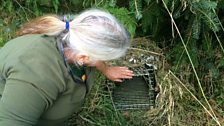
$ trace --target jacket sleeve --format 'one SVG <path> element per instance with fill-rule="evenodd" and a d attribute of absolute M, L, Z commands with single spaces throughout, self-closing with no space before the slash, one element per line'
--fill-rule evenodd
<path fill-rule="evenodd" d="M 44 110 L 46 106 L 46 103 L 43 97 L 38 93 L 38 89 L 37 89 L 32 85 L 28 83 L 20 81 L 12 80 L 7 80 L 6 83 L 4 91 L 2 97 L 0 101 L 0 126 L 28 126 L 35 125 L 40 116 Z"/>
<path fill-rule="evenodd" d="M 26 126 L 35 125 L 45 110 L 49 109 L 53 105 L 59 94 L 65 90 L 66 86 L 66 82 L 64 81 L 63 72 L 58 64 L 58 59 L 51 53 L 45 52 L 42 50 L 47 50 L 52 47 L 43 46 L 30 46 L 29 50 L 25 50 L 23 55 L 15 56 L 10 59 L 6 59 L 7 62 L 2 69 L 4 75 L 6 79 L 5 86 L 2 96 L 0 100 L 0 126 Z"/>

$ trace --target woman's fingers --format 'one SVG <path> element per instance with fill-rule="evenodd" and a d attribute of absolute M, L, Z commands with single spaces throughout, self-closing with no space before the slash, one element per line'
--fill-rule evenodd
<path fill-rule="evenodd" d="M 124 72 L 122 73 L 133 74 L 133 71 L 129 70 L 125 70 L 126 71 L 122 71 Z"/>
<path fill-rule="evenodd" d="M 134 73 L 132 72 L 124 72 L 126 73 L 121 73 L 122 75 L 133 76 L 134 76 Z"/>
<path fill-rule="evenodd" d="M 128 70 L 130 68 L 126 67 L 119 67 L 121 69 L 123 69 L 126 70 L 124 69 Z"/>
<path fill-rule="evenodd" d="M 132 70 L 128 70 L 130 69 L 126 67 L 119 67 L 121 72 L 124 73 L 132 73 L 133 75 L 133 71 Z"/>
<path fill-rule="evenodd" d="M 134 75 L 133 71 L 125 71 L 120 73 L 122 74 L 121 75 L 131 76 L 135 76 Z"/>
<path fill-rule="evenodd" d="M 118 76 L 120 78 L 127 79 L 131 79 L 132 77 L 133 75 L 134 77 L 134 74 L 132 70 L 130 70 L 126 67 L 118 67 L 120 68 L 120 72 Z"/>
<path fill-rule="evenodd" d="M 131 79 L 134 75 L 133 71 L 131 69 L 130 71 L 128 67 L 108 67 L 107 72 L 105 74 L 107 78 L 113 81 L 120 82 L 121 82 L 125 79 Z"/>
<path fill-rule="evenodd" d="M 124 80 L 120 79 L 115 79 L 114 81 L 118 82 L 122 82 Z"/>
<path fill-rule="evenodd" d="M 122 73 L 118 75 L 117 78 L 122 79 L 133 79 L 131 78 L 135 75 L 131 73 Z"/>
<path fill-rule="evenodd" d="M 124 79 L 132 79 L 132 76 L 128 76 L 126 75 L 121 77 Z"/>

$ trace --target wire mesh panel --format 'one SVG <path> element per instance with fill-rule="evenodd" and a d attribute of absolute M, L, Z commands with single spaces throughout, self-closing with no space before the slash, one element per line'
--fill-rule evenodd
<path fill-rule="evenodd" d="M 125 56 L 120 59 L 119 59 L 109 63 L 112 65 L 119 66 L 126 66 L 134 72 L 134 77 L 130 80 L 126 80 L 121 83 L 110 82 L 112 86 L 111 90 L 112 92 L 112 96 L 115 107 L 119 110 L 123 110 L 144 109 L 149 109 L 155 107 L 155 100 L 156 96 L 159 91 L 159 88 L 157 84 L 156 86 L 156 73 L 159 68 L 160 68 L 161 60 L 159 60 L 163 57 L 158 53 L 153 53 L 149 51 L 148 50 L 161 52 L 158 50 L 153 47 L 155 47 L 152 42 L 150 42 L 146 39 L 142 40 L 141 38 L 141 40 L 137 40 L 132 43 L 132 47 L 128 50 Z"/>
<path fill-rule="evenodd" d="M 115 107 L 119 110 L 124 110 L 143 109 L 149 109 L 154 107 L 155 103 L 155 95 L 156 97 L 155 89 L 156 81 L 155 83 L 154 67 L 151 65 L 145 64 L 144 69 L 141 68 L 137 69 L 133 69 L 135 76 L 130 80 L 126 80 L 121 83 L 115 83 L 115 86 L 112 90 L 112 94 L 113 100 Z"/>

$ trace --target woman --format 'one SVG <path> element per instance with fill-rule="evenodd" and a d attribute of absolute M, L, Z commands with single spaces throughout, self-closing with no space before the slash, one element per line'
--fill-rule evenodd
<path fill-rule="evenodd" d="M 94 68 L 95 67 L 111 80 L 120 82 L 123 79 L 131 79 L 134 73 L 125 67 L 109 67 L 104 61 L 116 59 L 124 55 L 129 45 L 129 38 L 127 33 L 121 24 L 110 14 L 101 10 L 92 9 L 84 12 L 77 16 L 70 22 L 66 21 L 64 22 L 55 16 L 45 16 L 34 20 L 27 24 L 20 30 L 18 32 L 19 37 L 8 42 L 0 51 L 0 126 L 28 126 L 32 125 L 49 126 L 57 126 L 66 125 L 66 120 L 75 112 L 79 110 L 84 100 L 92 85 Z"/>

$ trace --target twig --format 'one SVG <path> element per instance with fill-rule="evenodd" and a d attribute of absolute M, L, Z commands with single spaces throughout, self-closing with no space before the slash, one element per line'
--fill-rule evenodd
<path fill-rule="evenodd" d="M 138 48 L 131 47 L 128 49 L 131 49 L 145 52 L 149 53 L 153 55 L 163 56 L 163 57 L 165 56 L 161 53 L 158 53 L 151 51 L 146 50 Z"/>

